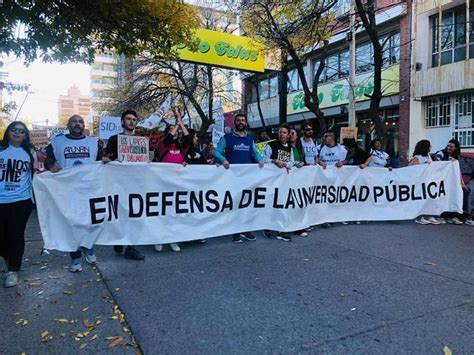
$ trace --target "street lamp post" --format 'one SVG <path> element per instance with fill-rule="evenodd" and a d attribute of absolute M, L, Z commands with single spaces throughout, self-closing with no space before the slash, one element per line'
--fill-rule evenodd
<path fill-rule="evenodd" d="M 26 101 L 27 98 L 29 94 L 34 94 L 34 92 L 28 90 L 23 100 L 21 106 L 20 104 L 20 108 L 19 108 L 15 117 L 14 121 L 16 121 L 23 106 Z"/>

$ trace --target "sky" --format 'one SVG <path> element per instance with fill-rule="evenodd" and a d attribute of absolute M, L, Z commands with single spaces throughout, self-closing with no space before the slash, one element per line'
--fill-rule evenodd
<path fill-rule="evenodd" d="M 30 84 L 30 91 L 33 92 L 28 95 L 24 104 L 19 114 L 18 119 L 28 119 L 30 123 L 45 124 L 47 118 L 50 124 L 57 123 L 58 109 L 58 101 L 59 95 L 67 95 L 67 91 L 70 86 L 74 85 L 78 86 L 82 94 L 88 95 L 90 91 L 90 80 L 89 78 L 90 66 L 85 64 L 67 63 L 69 64 L 49 63 L 47 64 L 40 61 L 35 61 L 27 67 L 21 59 L 10 57 L 3 60 L 4 64 L 0 71 L 9 73 L 6 81 L 18 84 Z M 26 92 L 15 92 L 10 95 L 4 89 L 4 102 L 15 100 L 19 108 L 26 96 Z"/>

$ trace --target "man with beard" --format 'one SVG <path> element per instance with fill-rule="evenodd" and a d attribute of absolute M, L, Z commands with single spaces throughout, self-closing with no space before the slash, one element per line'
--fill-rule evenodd
<path fill-rule="evenodd" d="M 133 135 L 137 124 L 138 119 L 137 113 L 132 110 L 127 110 L 122 113 L 121 118 L 121 123 L 123 130 L 122 135 Z M 109 138 L 105 151 L 105 155 L 102 157 L 102 161 L 104 164 L 117 159 L 118 157 L 118 135 L 114 135 Z M 124 246 L 116 245 L 114 247 L 114 251 L 119 254 L 124 253 L 124 257 L 128 259 L 137 260 L 144 260 L 145 256 L 140 253 L 137 249 L 132 246 L 126 246 L 124 251 Z"/>
<path fill-rule="evenodd" d="M 313 139 L 313 128 L 310 122 L 305 122 L 303 125 L 303 137 L 301 137 L 301 141 L 304 152 L 305 160 L 306 165 L 315 165 L 315 158 L 317 150 L 317 146 Z"/>
<path fill-rule="evenodd" d="M 225 169 L 229 168 L 231 164 L 249 164 L 257 162 L 261 169 L 264 165 L 264 161 L 261 155 L 256 148 L 253 138 L 247 131 L 247 118 L 245 114 L 239 113 L 234 118 L 235 129 L 231 132 L 224 135 L 219 142 L 214 154 L 216 162 L 223 165 Z M 255 241 L 256 237 L 249 232 L 237 234 L 233 234 L 233 243 L 242 243 L 242 237 L 250 241 Z"/>
<path fill-rule="evenodd" d="M 70 168 L 82 164 L 88 164 L 100 159 L 98 148 L 98 143 L 95 138 L 83 135 L 85 126 L 83 118 L 78 115 L 74 115 L 69 118 L 67 126 L 69 130 L 69 134 L 56 136 L 46 148 L 47 157 L 44 163 L 45 167 L 52 172 L 55 173 L 65 168 Z M 78 272 L 82 271 L 81 258 L 81 249 L 70 253 L 72 261 L 68 271 L 74 272 Z M 91 264 L 96 263 L 96 257 L 92 249 L 84 248 L 86 261 Z"/>

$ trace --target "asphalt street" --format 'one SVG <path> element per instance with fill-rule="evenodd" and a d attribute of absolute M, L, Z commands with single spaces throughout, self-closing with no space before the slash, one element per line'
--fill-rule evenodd
<path fill-rule="evenodd" d="M 326 229 L 316 228 L 306 238 L 294 236 L 292 242 L 263 238 L 259 231 L 257 241 L 233 244 L 229 236 L 213 238 L 205 244 L 185 243 L 178 254 L 167 249 L 157 254 L 150 245 L 139 248 L 147 256 L 144 262 L 131 261 L 113 253 L 112 247 L 96 246 L 97 268 L 85 264 L 83 273 L 73 274 L 68 272 L 69 255 L 59 252 L 40 255 L 42 244 L 37 218 L 33 214 L 27 229 L 27 243 L 21 283 L 18 288 L 0 290 L 0 354 L 101 353 L 196 354 L 326 353 L 331 354 L 440 354 L 449 349 L 454 354 L 474 354 L 474 228 L 467 226 L 441 225 L 418 225 L 410 221 L 341 225 Z"/>

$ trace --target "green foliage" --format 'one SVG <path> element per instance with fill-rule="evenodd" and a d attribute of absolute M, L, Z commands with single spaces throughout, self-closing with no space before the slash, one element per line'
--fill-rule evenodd
<path fill-rule="evenodd" d="M 4 0 L 0 8 L 1 13 L 0 26 L 0 52 L 22 56 L 28 64 L 38 58 L 46 62 L 53 61 L 65 62 L 69 61 L 82 62 L 91 62 L 97 49 L 113 48 L 118 52 L 133 57 L 145 50 L 152 48 L 155 56 L 171 57 L 175 54 L 172 48 L 179 43 L 193 44 L 193 31 L 199 24 L 199 19 L 194 8 L 178 0 L 53 0 L 46 1 L 22 0 Z"/>

